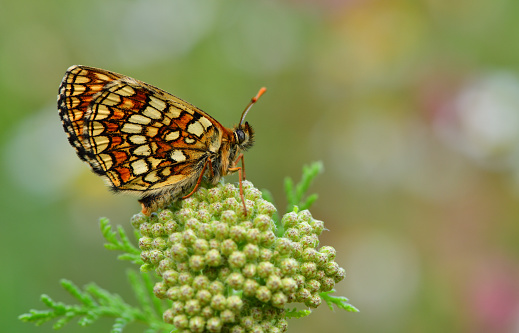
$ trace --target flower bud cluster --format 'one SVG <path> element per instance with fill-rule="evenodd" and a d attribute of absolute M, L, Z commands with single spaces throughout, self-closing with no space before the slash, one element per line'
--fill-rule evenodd
<path fill-rule="evenodd" d="M 172 300 L 172 306 L 163 315 L 165 322 L 170 323 L 182 332 L 283 332 L 287 330 L 284 308 L 288 303 L 299 302 L 309 307 L 318 307 L 322 301 L 319 293 L 332 290 L 335 284 L 344 278 L 346 272 L 334 261 L 336 253 L 332 247 L 324 246 L 318 249 L 318 237 L 324 228 L 322 221 L 314 220 L 308 210 L 286 214 L 281 221 L 285 231 L 283 237 L 275 236 L 276 227 L 272 218 L 276 210 L 250 182 L 244 181 L 243 185 L 247 215 L 243 209 L 238 188 L 231 184 L 219 185 L 211 189 L 200 188 L 193 196 L 175 203 L 175 208 L 163 210 L 147 218 L 140 214 L 134 216 L 132 223 L 142 236 L 139 241 L 144 270 L 154 269 L 163 279 L 154 286 L 154 293 L 158 298 Z"/>

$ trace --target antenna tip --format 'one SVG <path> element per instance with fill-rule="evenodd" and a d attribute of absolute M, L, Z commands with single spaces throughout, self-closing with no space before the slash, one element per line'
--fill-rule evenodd
<path fill-rule="evenodd" d="M 252 98 L 252 102 L 256 102 L 266 91 L 267 90 L 266 87 L 261 87 L 256 96 Z"/>

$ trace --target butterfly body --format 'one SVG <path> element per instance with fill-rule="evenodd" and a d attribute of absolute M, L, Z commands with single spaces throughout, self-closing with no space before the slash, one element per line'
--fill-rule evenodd
<path fill-rule="evenodd" d="M 243 121 L 246 112 L 255 101 L 254 99 L 243 114 L 239 125 L 231 129 L 225 127 L 209 115 L 198 108 L 160 89 L 135 79 L 105 70 L 83 66 L 72 66 L 67 71 L 59 88 L 58 103 L 59 113 L 70 143 L 75 149 L 78 156 L 89 164 L 94 172 L 104 178 L 113 191 L 137 194 L 145 214 L 149 214 L 177 199 L 193 193 L 204 175 L 208 182 L 215 184 L 224 176 L 242 169 L 237 165 L 242 153 L 253 145 L 254 132 L 249 124 Z"/>

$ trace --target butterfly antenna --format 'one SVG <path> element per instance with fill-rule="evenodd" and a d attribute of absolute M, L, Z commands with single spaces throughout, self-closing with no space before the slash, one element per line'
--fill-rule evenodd
<path fill-rule="evenodd" d="M 262 87 L 258 92 L 251 100 L 251 101 L 247 106 L 243 112 L 239 123 L 239 126 L 242 126 L 246 115 L 251 108 L 254 103 L 266 92 L 266 88 L 264 87 Z"/>

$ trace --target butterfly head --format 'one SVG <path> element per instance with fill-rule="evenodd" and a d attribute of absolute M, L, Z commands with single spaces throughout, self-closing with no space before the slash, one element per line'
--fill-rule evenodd
<path fill-rule="evenodd" d="M 240 150 L 244 150 L 243 151 L 248 149 L 253 145 L 254 141 L 254 132 L 252 128 L 247 121 L 243 124 L 241 124 L 235 127 L 233 131 L 233 134 L 235 142 L 240 148 Z"/>

